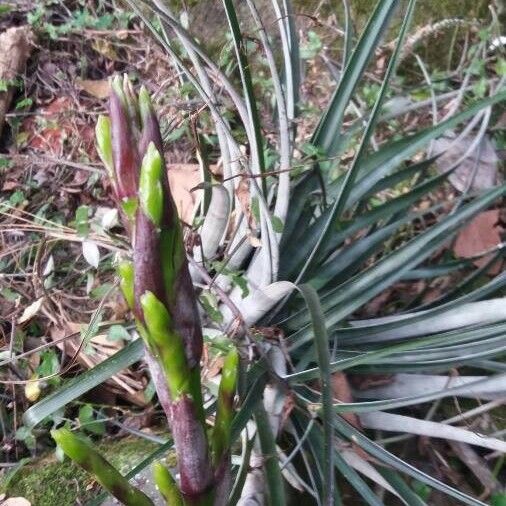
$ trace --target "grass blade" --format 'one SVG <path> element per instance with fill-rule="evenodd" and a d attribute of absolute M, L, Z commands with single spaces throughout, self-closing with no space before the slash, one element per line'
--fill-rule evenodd
<path fill-rule="evenodd" d="M 105 381 L 118 372 L 138 361 L 142 358 L 144 351 L 144 342 L 140 339 L 131 342 L 121 350 L 86 372 L 67 381 L 63 385 L 36 404 L 30 407 L 23 415 L 23 422 L 26 427 L 34 427 L 45 418 L 64 406 Z"/>

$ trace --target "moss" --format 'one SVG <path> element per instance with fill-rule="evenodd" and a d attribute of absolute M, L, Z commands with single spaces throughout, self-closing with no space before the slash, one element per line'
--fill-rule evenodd
<path fill-rule="evenodd" d="M 74 506 L 78 500 L 85 503 L 99 492 L 99 488 L 93 478 L 83 470 L 67 460 L 62 463 L 57 461 L 55 457 L 51 455 L 42 458 L 20 469 L 6 487 L 0 481 L 0 494 L 5 493 L 11 496 L 19 496 L 24 497 L 31 502 L 32 506 Z M 127 472 L 142 460 L 150 453 L 156 449 L 157 445 L 141 438 L 128 437 L 120 440 L 105 440 L 96 445 L 100 452 L 123 473 Z M 169 456 L 167 460 L 173 461 L 175 457 Z"/>
<path fill-rule="evenodd" d="M 34 506 L 52 506 L 56 505 L 69 506 L 76 504 L 76 497 L 85 502 L 94 495 L 93 479 L 82 470 L 69 462 L 60 463 L 52 457 L 47 457 L 24 467 L 18 472 L 9 483 L 6 489 L 0 484 L 0 491 L 9 495 L 25 497 Z"/>

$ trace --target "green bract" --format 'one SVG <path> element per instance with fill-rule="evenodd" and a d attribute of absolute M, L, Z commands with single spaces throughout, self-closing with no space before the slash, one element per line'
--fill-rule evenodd
<path fill-rule="evenodd" d="M 188 368 L 182 339 L 174 330 L 170 315 L 163 304 L 159 301 L 153 293 L 147 292 L 141 298 L 141 303 L 143 314 L 147 329 L 149 344 L 155 355 L 160 361 L 165 372 L 171 395 L 173 400 L 177 400 L 183 395 L 191 395 L 190 382 L 190 372 Z"/>
<path fill-rule="evenodd" d="M 122 261 L 118 264 L 117 269 L 120 279 L 120 287 L 122 291 L 124 297 L 129 307 L 132 308 L 134 307 L 134 268 L 132 262 L 128 261 Z"/>
<path fill-rule="evenodd" d="M 226 355 L 222 369 L 222 375 L 218 394 L 215 424 L 212 437 L 213 455 L 215 463 L 219 462 L 225 452 L 229 450 L 230 446 L 230 433 L 231 425 L 234 413 L 233 404 L 236 389 L 239 360 L 239 356 L 235 348 Z"/>
<path fill-rule="evenodd" d="M 75 462 L 94 475 L 101 484 L 119 500 L 127 506 L 153 506 L 152 502 L 146 495 L 130 485 L 127 479 L 126 479 L 86 441 L 75 435 L 67 428 L 50 431 L 53 438 L 64 452 L 67 455 Z"/>
<path fill-rule="evenodd" d="M 168 505 L 173 506 L 183 506 L 184 502 L 176 483 L 169 470 L 164 465 L 158 462 L 153 465 L 153 475 L 157 488 L 166 500 Z"/>
<path fill-rule="evenodd" d="M 112 153 L 111 130 L 110 120 L 108 117 L 100 115 L 97 121 L 96 127 L 97 151 L 101 159 L 109 174 L 109 178 L 114 178 L 114 169 Z"/>
<path fill-rule="evenodd" d="M 160 154 L 152 141 L 148 147 L 143 159 L 141 169 L 139 187 L 139 199 L 142 210 L 158 228 L 161 224 L 163 214 L 164 202 L 162 184 L 162 159 Z"/>

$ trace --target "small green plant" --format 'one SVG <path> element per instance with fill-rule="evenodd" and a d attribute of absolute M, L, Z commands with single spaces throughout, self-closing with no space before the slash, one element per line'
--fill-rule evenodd
<path fill-rule="evenodd" d="M 103 6 L 98 7 L 98 12 L 92 12 L 86 8 L 77 9 L 69 11 L 69 15 L 62 20 L 60 15 L 56 15 L 58 3 L 51 0 L 42 0 L 36 3 L 34 9 L 27 14 L 27 22 L 35 28 L 45 34 L 51 39 L 55 40 L 62 36 L 88 29 L 97 30 L 126 29 L 131 16 L 127 13 L 123 11 L 106 12 Z"/>

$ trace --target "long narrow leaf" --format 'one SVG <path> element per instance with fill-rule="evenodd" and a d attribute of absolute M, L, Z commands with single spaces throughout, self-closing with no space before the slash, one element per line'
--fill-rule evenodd
<path fill-rule="evenodd" d="M 304 298 L 311 316 L 311 322 L 314 334 L 317 359 L 320 373 L 320 378 L 322 393 L 322 409 L 321 414 L 323 425 L 323 436 L 324 440 L 323 451 L 323 473 L 324 491 L 323 504 L 330 506 L 334 501 L 333 497 L 335 492 L 333 436 L 332 434 L 333 402 L 330 373 L 330 361 L 328 349 L 328 340 L 324 317 L 316 290 L 312 287 L 308 285 L 302 285 L 298 287 Z"/>
<path fill-rule="evenodd" d="M 416 479 L 432 487 L 471 506 L 486 506 L 486 504 L 424 473 L 386 450 L 372 441 L 359 431 L 342 419 L 337 416 L 334 420 L 335 427 L 339 433 L 362 448 L 372 456 L 387 465 Z"/>
<path fill-rule="evenodd" d="M 350 59 L 339 84 L 334 93 L 327 110 L 319 124 L 313 137 L 312 144 L 325 150 L 327 155 L 331 157 L 335 154 L 338 143 L 344 112 L 355 89 L 390 19 L 398 3 L 396 0 L 385 0 L 378 3 Z"/>
<path fill-rule="evenodd" d="M 346 206 L 350 194 L 360 169 L 361 162 L 365 157 L 369 147 L 369 143 L 378 119 L 380 110 L 388 87 L 390 79 L 395 70 L 400 53 L 400 49 L 403 43 L 406 32 L 411 20 L 416 0 L 410 0 L 400 31 L 394 51 L 390 59 L 376 100 L 354 159 L 350 168 L 346 173 L 338 194 L 332 205 L 331 211 L 320 236 L 296 279 L 296 283 L 303 279 L 305 273 L 311 266 L 314 260 L 318 257 L 321 247 L 325 240 L 332 225 L 335 221 L 340 219 L 342 213 Z M 377 12 L 381 12 L 380 8 L 394 7 L 395 3 L 386 0 L 377 4 Z M 359 50 L 358 48 L 352 57 L 350 64 L 352 66 L 353 59 Z M 377 34 L 382 33 L 379 30 Z M 338 132 L 334 131 L 334 135 Z"/>
<path fill-rule="evenodd" d="M 506 454 L 506 442 L 498 439 L 485 436 L 466 429 L 432 421 L 419 419 L 397 414 L 375 411 L 377 412 L 365 413 L 360 416 L 360 420 L 365 428 L 395 432 L 402 432 L 436 438 L 442 438 L 446 440 L 452 440 L 474 445 L 500 452 Z"/>
<path fill-rule="evenodd" d="M 478 101 L 464 111 L 440 123 L 434 127 L 430 127 L 415 134 L 389 144 L 365 159 L 361 170 L 365 170 L 369 175 L 364 176 L 364 180 L 360 179 L 356 184 L 362 187 L 361 191 L 355 190 L 358 199 L 360 194 L 365 195 L 385 176 L 404 161 L 421 149 L 432 140 L 440 136 L 449 130 L 475 115 L 484 108 L 499 102 L 506 100 L 506 92 L 500 92 L 493 96 Z M 324 218 L 319 218 L 320 225 L 316 230 L 312 239 L 307 238 L 302 244 L 298 243 L 301 250 L 301 257 L 307 259 L 325 229 L 325 225 L 331 213 L 330 208 Z M 322 256 L 334 247 L 330 235 L 321 241 Z M 284 240 L 289 243 L 288 234 Z M 338 222 L 333 224 L 337 226 Z"/>
<path fill-rule="evenodd" d="M 261 449 L 265 460 L 264 465 L 264 469 L 268 490 L 269 504 L 272 506 L 282 505 L 286 504 L 284 482 L 281 472 L 277 453 L 275 439 L 270 426 L 269 419 L 262 403 L 258 403 L 255 410 L 255 417 Z"/>
<path fill-rule="evenodd" d="M 470 218 L 482 209 L 487 207 L 500 197 L 506 193 L 506 184 L 487 193 L 480 198 L 463 207 L 456 213 L 446 218 L 436 225 L 389 255 L 375 265 L 351 279 L 346 283 L 322 298 L 322 304 L 327 317 L 327 327 L 335 325 L 343 319 L 401 277 L 406 272 L 426 259 L 429 255 L 443 244 Z M 296 348 L 309 340 L 311 336 L 311 330 L 307 327 L 290 336 L 290 340 Z M 290 326 L 299 326 L 307 321 L 299 316 L 290 322 Z"/>
<path fill-rule="evenodd" d="M 144 344 L 140 338 L 129 343 L 121 350 L 86 372 L 69 380 L 52 393 L 47 396 L 36 404 L 30 407 L 23 415 L 23 423 L 28 427 L 34 427 L 48 416 L 64 406 L 105 381 L 115 374 L 143 358 Z"/>
<path fill-rule="evenodd" d="M 234 43 L 235 51 L 237 60 L 250 122 L 250 132 L 252 133 L 255 145 L 250 147 L 252 151 L 253 160 L 257 161 L 253 165 L 258 164 L 259 173 L 264 172 L 265 168 L 264 156 L 262 144 L 262 135 L 257 105 L 255 97 L 248 58 L 245 50 L 245 46 L 236 12 L 232 0 L 223 0 L 224 6 Z M 265 179 L 262 179 L 262 184 L 264 195 L 266 194 L 266 186 Z"/>
<path fill-rule="evenodd" d="M 390 361 L 397 366 L 396 373 L 400 370 L 399 363 L 402 359 L 402 353 L 413 350 L 413 354 L 419 362 L 424 359 L 427 346 L 440 344 L 442 347 L 449 344 L 457 344 L 459 349 L 464 347 L 463 343 L 469 340 L 479 343 L 487 341 L 490 336 L 499 336 L 499 341 L 506 330 L 506 325 L 465 330 L 459 330 L 446 333 L 438 333 L 425 337 L 409 340 L 388 346 L 383 346 L 377 349 L 363 351 L 355 350 L 348 356 L 330 363 L 330 372 L 341 371 L 355 367 L 378 363 L 384 358 L 392 357 Z M 295 384 L 319 377 L 318 367 L 314 367 L 287 375 L 283 378 L 293 384 Z M 411 361 L 406 369 L 411 370 L 417 365 Z M 458 362 L 462 364 L 462 356 L 458 354 L 452 354 L 458 358 Z M 433 366 L 433 358 L 427 358 Z M 492 348 L 491 353 L 496 354 L 496 350 Z M 506 345 L 500 342 L 503 350 Z M 490 348 L 488 341 L 485 346 Z M 395 397 L 394 394 L 388 397 Z"/>
<path fill-rule="evenodd" d="M 447 388 L 435 392 L 413 396 L 395 399 L 390 399 L 375 401 L 362 402 L 342 403 L 334 405 L 334 410 L 339 413 L 344 413 L 348 412 L 357 413 L 361 413 L 392 409 L 420 404 L 451 396 L 458 396 L 469 391 L 473 387 L 483 388 L 484 387 L 496 389 L 503 387 L 506 379 L 506 374 L 492 376 L 491 378 L 487 377 L 467 384 L 451 388 Z"/>
<path fill-rule="evenodd" d="M 428 506 L 421 498 L 421 497 L 411 490 L 402 479 L 395 471 L 385 468 L 381 468 L 380 472 L 388 481 L 391 485 L 404 500 L 409 506 Z"/>

